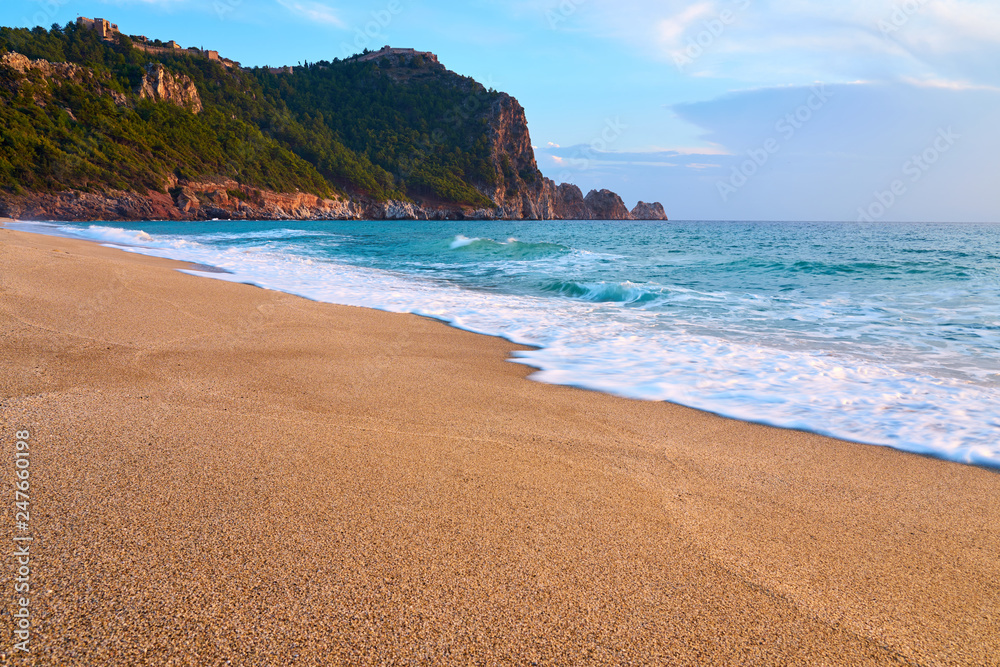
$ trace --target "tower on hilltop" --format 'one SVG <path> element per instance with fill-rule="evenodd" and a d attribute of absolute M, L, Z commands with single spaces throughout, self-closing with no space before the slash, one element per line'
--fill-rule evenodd
<path fill-rule="evenodd" d="M 119 28 L 117 24 L 114 24 L 105 19 L 100 18 L 90 19 L 82 16 L 77 19 L 78 26 L 97 31 L 102 40 L 109 40 L 113 39 L 115 35 L 119 33 Z"/>

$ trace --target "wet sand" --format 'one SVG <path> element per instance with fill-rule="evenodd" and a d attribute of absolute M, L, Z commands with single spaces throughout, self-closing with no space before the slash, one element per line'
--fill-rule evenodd
<path fill-rule="evenodd" d="M 288 295 L 177 272 L 183 265 L 75 241 L 0 230 L 0 458 L 11 481 L 16 429 L 31 431 L 32 634 L 30 655 L 12 655 L 14 564 L 7 558 L 0 570 L 5 606 L 0 628 L 0 663 L 47 665 L 631 664 L 640 665 L 997 665 L 1000 659 L 1000 473 L 895 451 L 731 420 L 670 404 L 636 401 L 525 380 L 531 369 L 505 361 L 514 345 L 422 318 L 312 302 Z M 16 533 L 10 511 L 0 534 L 7 546 Z M 12 507 L 14 490 L 7 481 L 4 502 Z"/>

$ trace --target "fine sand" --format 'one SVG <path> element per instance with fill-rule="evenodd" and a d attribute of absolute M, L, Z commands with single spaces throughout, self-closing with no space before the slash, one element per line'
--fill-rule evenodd
<path fill-rule="evenodd" d="M 0 230 L 0 428 L 4 552 L 12 551 L 15 431 L 30 429 L 32 653 L 12 656 L 15 560 L 0 564 L 3 615 L 0 624 L 0 663 L 47 665 L 883 665 L 1000 665 L 1000 473 L 809 434 L 743 423 L 668 404 L 636 401 L 525 380 L 531 369 L 505 361 L 513 345 L 418 317 L 336 306 L 178 272 L 180 265 L 81 242 Z"/>

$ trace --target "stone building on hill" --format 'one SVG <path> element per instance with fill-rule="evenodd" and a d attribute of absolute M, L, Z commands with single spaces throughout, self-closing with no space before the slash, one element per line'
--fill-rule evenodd
<path fill-rule="evenodd" d="M 77 19 L 78 26 L 97 31 L 102 40 L 111 40 L 119 31 L 118 24 L 114 24 L 107 20 L 102 18 L 90 19 L 82 16 Z"/>
<path fill-rule="evenodd" d="M 421 56 L 426 60 L 434 63 L 438 63 L 438 58 L 434 53 L 426 52 L 419 52 L 412 48 L 395 48 L 386 45 L 382 49 L 359 56 L 354 59 L 358 62 L 365 62 L 389 56 L 408 56 L 412 57 Z"/>

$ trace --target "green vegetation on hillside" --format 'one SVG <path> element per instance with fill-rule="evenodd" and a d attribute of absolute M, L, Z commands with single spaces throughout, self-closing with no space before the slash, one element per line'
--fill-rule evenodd
<path fill-rule="evenodd" d="M 274 74 L 262 68 L 242 72 L 195 55 L 157 56 L 135 49 L 124 35 L 113 44 L 102 42 L 93 31 L 69 24 L 49 30 L 0 28 L 0 53 L 18 52 L 32 59 L 74 63 L 95 71 L 95 78 L 46 77 L 31 69 L 25 78 L 9 68 L 0 67 L 0 187 L 8 191 L 82 189 L 163 190 L 170 175 L 187 179 L 229 177 L 247 185 L 281 191 L 301 190 L 321 195 L 343 192 L 368 195 L 377 199 L 427 197 L 450 202 L 489 206 L 490 202 L 472 186 L 496 183 L 496 174 L 490 162 L 485 110 L 496 94 L 461 76 L 415 63 L 393 67 L 389 62 L 332 61 L 297 67 L 293 74 Z M 178 106 L 137 99 L 136 90 L 150 62 L 163 62 L 171 71 L 189 76 L 197 87 L 205 110 L 196 115 Z"/>

